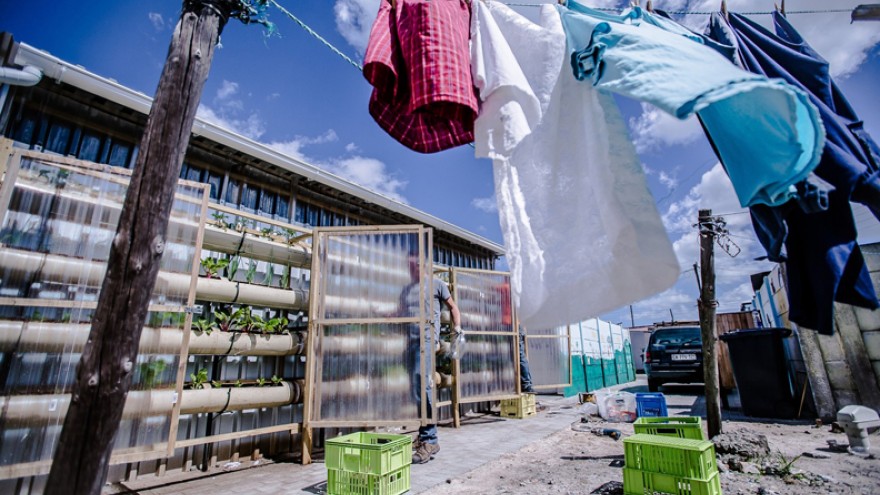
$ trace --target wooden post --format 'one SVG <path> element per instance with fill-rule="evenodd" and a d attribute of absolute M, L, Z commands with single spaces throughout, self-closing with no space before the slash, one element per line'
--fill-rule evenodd
<path fill-rule="evenodd" d="M 120 421 L 136 362 L 140 337 L 159 270 L 173 197 L 201 95 L 220 33 L 227 20 L 226 14 L 239 2 L 232 0 L 185 0 L 141 141 L 135 166 L 109 256 L 106 274 L 92 321 L 92 327 L 77 370 L 70 405 L 54 456 L 46 487 L 46 495 L 77 494 L 100 494 L 106 480 L 113 443 Z"/>
<path fill-rule="evenodd" d="M 716 233 L 711 210 L 701 210 L 699 212 L 698 223 L 701 251 L 701 290 L 699 304 L 699 314 L 702 339 L 705 392 L 705 398 L 707 413 L 707 424 L 709 439 L 722 432 L 720 397 L 717 354 L 716 315 L 714 253 L 713 245 Z"/>

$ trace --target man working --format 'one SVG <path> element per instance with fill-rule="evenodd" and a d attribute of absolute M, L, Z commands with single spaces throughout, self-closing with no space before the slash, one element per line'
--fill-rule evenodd
<path fill-rule="evenodd" d="M 453 326 L 451 353 L 454 358 L 460 357 L 461 349 L 464 342 L 464 335 L 461 329 L 461 321 L 459 309 L 453 299 L 446 283 L 435 276 L 433 280 L 433 290 L 430 296 L 430 305 L 432 313 L 431 327 L 427 328 L 424 336 L 426 349 L 430 349 L 431 335 L 432 330 L 435 344 L 439 342 L 441 304 L 445 304 L 449 309 L 451 315 Z M 419 427 L 419 433 L 413 448 L 412 463 L 421 464 L 430 461 L 439 450 L 439 444 L 436 423 Z M 404 300 L 400 302 L 410 308 L 418 304 L 419 280 L 419 268 L 418 257 L 414 256 L 409 259 L 410 274 L 413 282 L 409 289 L 404 291 Z M 412 384 L 412 393 L 417 405 L 421 403 L 421 378 L 420 354 L 418 349 L 410 349 L 414 373 Z M 428 420 L 432 419 L 431 380 L 429 379 L 424 388 L 426 394 L 428 410 Z M 433 370 L 428 370 L 429 377 L 433 375 Z"/>

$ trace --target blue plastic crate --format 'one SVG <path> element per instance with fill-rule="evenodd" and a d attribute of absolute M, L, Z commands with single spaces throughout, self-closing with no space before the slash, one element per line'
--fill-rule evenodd
<path fill-rule="evenodd" d="M 637 417 L 663 417 L 668 416 L 665 396 L 661 393 L 635 393 L 636 397 Z"/>

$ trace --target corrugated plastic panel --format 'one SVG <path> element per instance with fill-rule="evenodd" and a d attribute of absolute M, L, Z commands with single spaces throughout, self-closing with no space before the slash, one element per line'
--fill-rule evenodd
<path fill-rule="evenodd" d="M 87 337 L 128 184 L 128 175 L 105 172 L 95 166 L 26 151 L 17 168 L 14 160 L 0 192 L 2 217 L 0 225 L 0 299 L 0 343 L 4 373 L 0 378 L 5 402 L 0 410 L 0 423 L 4 424 L 0 439 L 1 476 L 9 477 L 15 465 L 29 464 L 31 472 L 47 472 L 67 411 L 76 370 Z M 130 391 L 114 446 L 114 455 L 165 452 L 169 439 L 181 352 L 194 265 L 197 261 L 197 241 L 205 191 L 203 186 L 180 184 L 174 201 L 160 272 L 145 325 Z"/>
<path fill-rule="evenodd" d="M 328 421 L 360 423 L 370 421 L 411 421 L 420 419 L 421 375 L 419 321 L 426 321 L 430 312 L 425 301 L 431 289 L 430 263 L 425 262 L 425 253 L 430 252 L 430 237 L 423 228 L 384 230 L 372 229 L 316 229 L 313 246 L 315 250 L 312 284 L 313 310 L 311 317 L 316 319 L 312 407 L 310 417 L 313 422 Z M 433 359 L 428 359 L 424 367 L 426 373 L 433 369 Z M 425 336 L 430 339 L 433 332 L 426 332 Z"/>
<path fill-rule="evenodd" d="M 563 326 L 551 329 L 528 329 L 526 340 L 528 352 L 529 365 L 534 387 L 546 387 L 570 385 L 571 376 L 570 341 L 568 326 Z"/>

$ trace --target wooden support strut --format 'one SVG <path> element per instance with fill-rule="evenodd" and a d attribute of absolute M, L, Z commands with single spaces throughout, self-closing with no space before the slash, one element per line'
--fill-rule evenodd
<path fill-rule="evenodd" d="M 71 402 L 53 459 L 52 467 L 46 485 L 46 495 L 77 494 L 100 494 L 106 480 L 113 444 L 136 366 L 139 340 L 164 251 L 172 201 L 185 151 L 188 145 L 198 105 L 221 31 L 228 19 L 224 16 L 236 2 L 232 0 L 185 0 L 141 141 L 137 158 L 108 260 L 107 275 L 102 286 L 87 345 L 84 349 L 72 389 Z"/>

